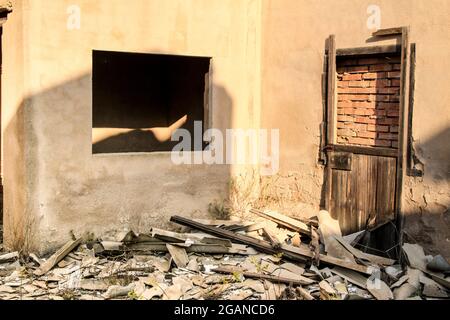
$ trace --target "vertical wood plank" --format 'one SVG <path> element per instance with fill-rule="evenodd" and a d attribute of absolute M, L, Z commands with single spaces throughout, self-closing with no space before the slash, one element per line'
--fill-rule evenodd
<path fill-rule="evenodd" d="M 412 42 L 410 52 L 410 65 L 409 88 L 408 116 L 407 125 L 407 137 L 406 156 L 407 164 L 406 171 L 407 175 L 412 176 L 422 176 L 423 172 L 414 168 L 413 153 L 413 143 L 412 139 L 413 133 L 413 114 L 414 106 L 415 98 L 414 100 L 415 84 L 416 55 L 416 44 Z"/>
<path fill-rule="evenodd" d="M 409 43 L 409 27 L 402 27 L 401 50 L 401 68 L 400 91 L 400 107 L 399 118 L 400 122 L 399 131 L 399 142 L 396 176 L 395 201 L 395 205 L 398 229 L 402 230 L 404 222 L 404 217 L 401 204 L 404 172 L 404 160 L 406 162 L 404 157 L 405 153 L 405 135 L 406 123 L 405 115 L 407 111 L 406 98 L 406 86 L 408 65 Z M 401 231 L 399 235 L 403 235 Z"/>
<path fill-rule="evenodd" d="M 376 194 L 377 182 L 377 169 L 378 157 L 374 156 L 370 156 L 368 159 L 368 170 L 367 174 L 368 178 L 368 208 L 365 214 L 364 221 L 362 227 L 365 228 L 367 227 L 366 224 L 369 219 L 373 217 L 377 216 L 376 200 L 377 200 Z M 395 180 L 395 176 L 391 178 Z"/>
<path fill-rule="evenodd" d="M 376 183 L 377 191 L 377 223 L 380 224 L 388 220 L 394 219 L 395 215 L 395 187 L 396 179 L 393 177 L 396 177 L 396 159 L 392 158 L 380 157 L 378 159 L 378 166 L 377 185 Z"/>
<path fill-rule="evenodd" d="M 336 136 L 336 102 L 335 104 L 336 96 L 336 46 L 335 35 L 331 35 L 328 40 L 328 84 L 327 107 L 327 124 L 328 128 L 327 133 L 327 141 L 328 145 L 335 144 Z"/>
<path fill-rule="evenodd" d="M 336 48 L 335 35 L 331 35 L 328 40 L 328 50 L 327 73 L 328 71 L 327 80 L 327 125 L 326 123 L 327 131 L 327 145 L 331 145 L 335 143 L 336 117 L 335 118 L 336 110 L 335 104 L 336 90 Z M 326 172 L 326 181 L 325 204 L 326 209 L 329 211 L 331 210 L 330 204 L 330 200 L 332 195 L 332 170 L 329 165 L 327 165 Z M 329 151 L 327 154 L 329 161 L 331 153 Z"/>

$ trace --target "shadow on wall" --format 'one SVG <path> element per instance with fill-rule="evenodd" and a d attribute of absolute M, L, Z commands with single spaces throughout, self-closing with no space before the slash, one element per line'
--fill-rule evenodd
<path fill-rule="evenodd" d="M 438 185 L 436 186 L 424 186 L 431 189 L 425 193 L 417 195 L 414 186 L 419 186 L 422 182 L 423 178 L 410 178 L 410 189 L 403 193 L 409 207 L 405 211 L 406 220 L 405 224 L 406 240 L 412 242 L 416 242 L 422 245 L 428 254 L 441 254 L 450 259 L 450 151 L 450 126 L 422 142 L 415 142 L 414 147 L 418 158 L 424 165 L 424 179 L 430 179 Z M 422 159 L 431 159 L 426 161 Z"/>
<path fill-rule="evenodd" d="M 124 172 L 109 172 L 98 179 L 99 162 L 104 161 L 106 166 L 110 157 L 97 159 L 94 164 L 92 154 L 92 106 L 91 102 L 92 74 L 86 74 L 24 99 L 6 126 L 4 132 L 4 227 L 5 247 L 18 250 L 31 250 L 42 247 L 39 237 L 39 233 L 51 230 L 39 230 L 37 217 L 48 216 L 48 221 L 57 222 L 50 229 L 63 228 L 68 238 L 70 229 L 80 235 L 86 232 L 102 233 L 124 225 L 114 208 L 121 207 L 122 198 L 136 196 L 136 201 L 130 201 L 130 208 L 126 207 L 136 225 L 144 221 L 155 223 L 160 220 L 161 227 L 168 227 L 169 217 L 158 218 L 145 216 L 151 213 L 161 211 L 161 201 L 155 204 L 151 195 L 154 189 L 155 173 L 159 177 L 166 173 L 154 172 L 149 166 L 142 170 L 142 179 L 135 184 L 129 180 L 123 180 Z M 181 181 L 187 181 L 188 185 L 166 186 L 163 182 L 159 187 L 168 198 L 177 197 L 180 193 L 184 195 L 181 199 L 192 199 L 192 203 L 164 203 L 178 214 L 189 216 L 208 217 L 208 201 L 213 202 L 218 194 L 225 199 L 229 196 L 228 183 L 230 179 L 230 170 L 209 170 L 207 166 L 200 170 L 188 165 L 180 165 L 185 169 L 181 170 L 173 167 L 167 170 L 172 182 L 176 173 Z M 213 85 L 212 89 L 214 110 L 218 112 L 220 116 L 215 115 L 213 125 L 217 119 L 219 129 L 231 128 L 233 101 L 225 87 Z M 82 194 L 74 185 L 86 185 L 90 188 L 103 188 L 121 196 L 96 198 L 95 194 Z M 150 144 L 156 140 L 152 132 L 143 132 L 138 129 L 128 134 L 127 141 L 133 141 L 133 136 Z M 38 185 L 48 188 L 45 193 L 54 192 L 58 194 L 44 205 L 40 203 Z M 120 137 L 100 142 L 114 147 L 127 149 Z M 116 163 L 133 163 L 133 157 L 128 158 L 126 153 L 122 153 L 112 160 Z M 142 180 L 149 181 L 148 192 L 142 191 L 130 193 L 142 185 Z M 211 187 L 204 183 L 191 185 L 197 179 L 211 181 Z M 153 159 L 151 154 L 146 153 L 143 157 Z M 44 165 L 46 172 L 39 172 Z M 154 145 L 152 151 L 160 151 Z M 221 172 L 228 172 L 222 177 Z"/>

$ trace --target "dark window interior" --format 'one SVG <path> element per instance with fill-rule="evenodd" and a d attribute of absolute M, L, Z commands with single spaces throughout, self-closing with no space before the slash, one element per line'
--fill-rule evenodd
<path fill-rule="evenodd" d="M 102 128 L 135 129 L 128 132 L 111 135 L 93 144 L 93 153 L 143 152 L 170 151 L 178 142 L 173 142 L 169 140 L 159 141 L 152 132 L 141 130 L 145 128 L 167 128 L 183 117 L 187 115 L 187 122 L 181 127 L 190 131 L 193 141 L 194 137 L 194 121 L 204 121 L 205 80 L 210 68 L 210 58 L 151 54 L 123 53 L 117 52 L 93 51 L 93 128 L 98 129 Z M 192 151 L 199 151 L 194 149 L 195 142 L 191 141 Z"/>

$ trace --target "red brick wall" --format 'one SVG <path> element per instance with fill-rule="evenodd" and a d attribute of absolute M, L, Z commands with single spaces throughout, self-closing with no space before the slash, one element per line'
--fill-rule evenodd
<path fill-rule="evenodd" d="M 374 58 L 338 58 L 337 65 L 338 76 L 337 81 L 337 144 L 398 148 L 399 107 L 400 77 L 400 56 L 383 56 Z"/>

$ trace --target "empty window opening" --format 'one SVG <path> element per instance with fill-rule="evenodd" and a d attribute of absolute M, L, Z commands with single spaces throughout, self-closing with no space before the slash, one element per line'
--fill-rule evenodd
<path fill-rule="evenodd" d="M 92 147 L 93 153 L 153 152 L 162 151 L 171 151 L 178 141 L 171 141 L 171 134 L 177 129 L 186 129 L 192 134 L 191 151 L 195 151 L 194 134 L 194 121 L 204 121 L 205 107 L 205 89 L 209 80 L 210 58 L 167 55 L 94 51 L 93 56 L 93 136 Z"/>
<path fill-rule="evenodd" d="M 337 143 L 341 144 L 374 147 L 398 148 L 400 79 L 400 56 L 397 54 L 350 57 L 337 57 Z"/>

